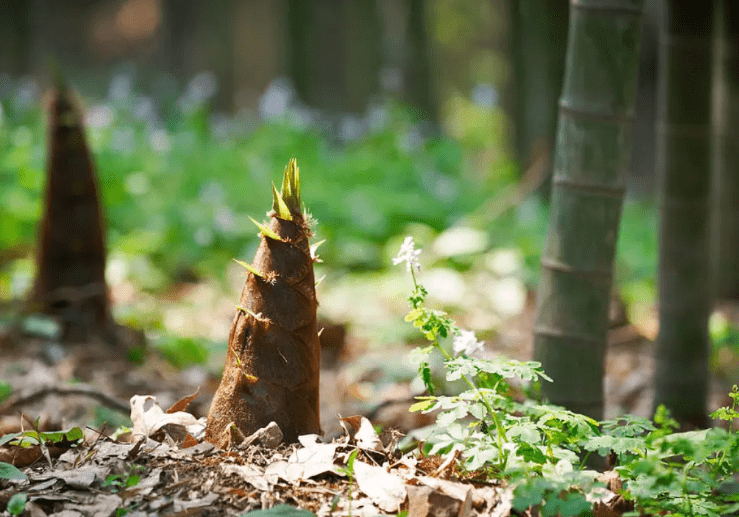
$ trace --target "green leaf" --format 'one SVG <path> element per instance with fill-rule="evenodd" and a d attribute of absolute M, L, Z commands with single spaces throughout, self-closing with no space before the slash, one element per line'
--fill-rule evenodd
<path fill-rule="evenodd" d="M 583 447 L 585 450 L 594 451 L 599 450 L 606 453 L 611 450 L 617 454 L 622 454 L 628 452 L 638 453 L 646 449 L 646 443 L 643 438 L 633 437 L 615 437 L 614 436 L 596 436 L 590 437 L 584 442 Z"/>
<path fill-rule="evenodd" d="M 242 515 L 241 517 L 315 517 L 314 513 L 307 510 L 298 509 L 287 505 L 281 504 L 265 510 L 255 510 Z"/>
<path fill-rule="evenodd" d="M 55 444 L 69 442 L 77 442 L 83 440 L 84 436 L 82 429 L 78 427 L 73 427 L 67 431 L 49 432 L 41 432 L 41 438 L 45 441 L 55 443 Z"/>
<path fill-rule="evenodd" d="M 542 447 L 525 442 L 520 442 L 517 447 L 516 454 L 528 462 L 539 464 L 544 464 L 548 462 L 548 458 L 542 450 Z"/>
<path fill-rule="evenodd" d="M 436 403 L 436 398 L 427 398 L 429 399 L 421 400 L 411 405 L 409 409 L 409 412 L 425 411 L 433 407 Z"/>
<path fill-rule="evenodd" d="M 739 417 L 739 413 L 736 412 L 727 407 L 720 407 L 710 415 L 712 419 L 718 419 L 728 421 L 730 421 L 738 417 Z"/>
<path fill-rule="evenodd" d="M 429 392 L 433 395 L 435 392 L 435 386 L 432 380 L 431 372 L 428 364 L 424 364 L 420 369 L 421 376 L 425 386 Z"/>
<path fill-rule="evenodd" d="M 24 473 L 14 466 L 8 463 L 0 462 L 0 478 L 4 479 L 15 480 L 27 480 L 27 477 Z"/>
<path fill-rule="evenodd" d="M 12 515 L 18 515 L 24 510 L 27 499 L 27 495 L 24 493 L 15 493 L 9 500 L 7 504 L 7 511 Z"/>
<path fill-rule="evenodd" d="M 611 436 L 620 437 L 631 437 L 642 436 L 651 431 L 656 429 L 652 422 L 646 418 L 629 415 L 624 415 L 614 419 L 606 420 L 601 423 L 603 432 Z"/>
<path fill-rule="evenodd" d="M 347 464 L 346 465 L 347 469 L 350 474 L 353 473 L 354 465 L 357 456 L 359 451 L 359 449 L 355 449 L 350 455 L 347 460 Z"/>
<path fill-rule="evenodd" d="M 120 474 L 112 474 L 107 476 L 103 484 L 103 487 L 114 486 L 118 486 L 122 484 L 121 479 L 122 475 Z"/>
<path fill-rule="evenodd" d="M 9 433 L 0 437 L 0 446 L 10 442 L 15 439 L 22 434 L 20 433 Z"/>
<path fill-rule="evenodd" d="M 424 313 L 423 309 L 415 309 L 413 310 L 412 310 L 406 315 L 404 319 L 406 322 L 410 322 L 415 321 Z"/>
<path fill-rule="evenodd" d="M 272 239 L 278 241 L 283 241 L 283 239 L 272 230 L 268 227 L 258 222 L 254 218 L 248 217 L 260 230 L 260 234 L 264 236 Z"/>
<path fill-rule="evenodd" d="M 561 495 L 552 494 L 547 500 L 542 511 L 542 515 L 547 516 L 556 516 L 560 515 L 564 517 L 579 515 L 592 508 L 591 503 L 586 500 L 585 495 L 579 492 L 567 492 Z"/>
<path fill-rule="evenodd" d="M 290 221 L 294 220 L 287 205 L 273 183 L 272 185 L 273 189 L 273 210 L 278 217 L 284 220 Z"/>
<path fill-rule="evenodd" d="M 26 431 L 22 433 L 9 433 L 0 438 L 0 446 L 8 443 L 25 447 L 38 444 L 42 441 L 57 444 L 75 444 L 83 439 L 83 432 L 78 426 L 66 431 L 46 432 L 39 433 L 33 430 Z"/>
<path fill-rule="evenodd" d="M 512 504 L 513 508 L 519 511 L 523 511 L 532 506 L 540 505 L 543 500 L 547 485 L 546 481 L 540 478 L 530 478 L 527 483 L 517 486 L 514 491 L 514 498 Z"/>

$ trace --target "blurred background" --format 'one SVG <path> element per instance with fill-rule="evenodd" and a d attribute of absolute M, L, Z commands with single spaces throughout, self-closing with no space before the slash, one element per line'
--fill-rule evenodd
<path fill-rule="evenodd" d="M 232 314 L 243 283 L 243 269 L 231 259 L 251 261 L 258 239 L 249 215 L 259 220 L 271 204 L 270 181 L 278 181 L 288 158 L 296 157 L 302 173 L 304 204 L 318 221 L 316 239 L 325 239 L 317 272 L 321 318 L 339 328 L 336 357 L 348 365 L 344 384 L 358 402 L 376 401 L 384 389 L 416 375 L 411 366 L 388 360 L 387 350 L 420 340 L 402 319 L 412 284 L 404 269 L 390 265 L 405 235 L 413 235 L 423 251 L 421 281 L 430 291 L 430 302 L 447 310 L 488 343 L 491 353 L 530 358 L 533 333 L 533 300 L 547 221 L 548 181 L 566 49 L 569 6 L 567 0 L 210 0 L 86 0 L 82 1 L 18 0 L 0 3 L 0 275 L 1 325 L 8 325 L 33 280 L 36 237 L 45 180 L 46 139 L 43 97 L 57 68 L 79 93 L 102 190 L 108 234 L 107 276 L 117 321 L 141 330 L 170 363 L 191 375 L 192 384 L 221 371 Z M 649 417 L 650 402 L 639 402 L 650 385 L 650 343 L 656 336 L 655 288 L 657 219 L 654 197 L 654 129 L 657 39 L 655 1 L 646 4 L 631 172 L 618 249 L 613 321 L 628 357 L 610 367 L 609 415 L 626 410 Z M 723 379 L 737 378 L 739 339 L 728 318 L 717 311 L 712 320 L 714 374 Z"/>

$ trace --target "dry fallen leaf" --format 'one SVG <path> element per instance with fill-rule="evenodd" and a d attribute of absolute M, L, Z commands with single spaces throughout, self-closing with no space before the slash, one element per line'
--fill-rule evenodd
<path fill-rule="evenodd" d="M 221 469 L 224 474 L 236 474 L 259 490 L 266 492 L 270 491 L 270 483 L 265 475 L 264 471 L 255 466 L 247 465 L 221 464 Z"/>
<path fill-rule="evenodd" d="M 351 438 L 356 442 L 357 447 L 367 450 L 384 451 L 384 448 L 379 436 L 375 430 L 370 420 L 365 417 L 360 415 L 343 418 L 339 417 L 340 424 Z"/>
<path fill-rule="evenodd" d="M 131 409 L 131 419 L 133 423 L 132 440 L 137 441 L 143 438 L 150 437 L 162 428 L 170 435 L 180 436 L 183 440 L 188 433 L 198 441 L 204 436 L 206 418 L 196 419 L 192 414 L 182 411 L 171 413 L 165 413 L 159 405 L 155 397 L 148 395 L 135 395 L 130 399 Z"/>
<path fill-rule="evenodd" d="M 406 498 L 407 494 L 404 482 L 399 476 L 389 473 L 382 467 L 370 465 L 357 459 L 354 463 L 354 475 L 360 490 L 368 496 L 381 509 L 388 512 L 395 512 L 399 511 L 401 505 Z"/>

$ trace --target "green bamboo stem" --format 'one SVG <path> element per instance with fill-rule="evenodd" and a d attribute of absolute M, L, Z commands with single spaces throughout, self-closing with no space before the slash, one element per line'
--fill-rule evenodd
<path fill-rule="evenodd" d="M 515 133 L 517 157 L 524 168 L 530 167 L 539 160 L 544 160 L 547 177 L 551 172 L 553 149 L 557 123 L 557 102 L 562 89 L 567 42 L 568 10 L 568 0 L 516 0 L 511 2 L 512 16 L 512 44 L 515 84 Z"/>
<path fill-rule="evenodd" d="M 655 349 L 655 406 L 665 404 L 679 422 L 702 426 L 707 422 L 708 319 L 711 307 L 711 287 L 709 265 L 709 205 L 711 154 L 711 123 L 712 2 L 681 2 L 669 0 L 664 4 L 663 22 L 660 37 L 660 71 L 658 105 L 657 164 L 660 180 L 659 308 L 660 329 Z"/>
<path fill-rule="evenodd" d="M 569 35 L 564 86 L 561 99 L 553 177 L 551 213 L 546 243 L 541 262 L 542 270 L 538 294 L 535 333 L 535 356 L 555 382 L 542 387 L 543 395 L 552 402 L 597 419 L 603 416 L 603 375 L 614 256 L 631 145 L 641 27 L 642 0 L 571 0 Z"/>
<path fill-rule="evenodd" d="M 739 170 L 739 135 L 734 126 L 739 118 L 739 4 L 734 0 L 722 0 L 722 15 L 716 14 L 719 36 L 715 39 L 714 70 L 714 119 L 713 123 L 714 135 L 714 170 L 713 191 L 712 252 L 715 295 L 721 299 L 739 300 Z"/>

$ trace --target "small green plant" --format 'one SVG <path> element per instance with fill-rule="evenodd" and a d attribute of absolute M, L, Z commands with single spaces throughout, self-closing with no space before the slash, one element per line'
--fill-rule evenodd
<path fill-rule="evenodd" d="M 358 449 L 351 452 L 347 460 L 346 467 L 340 468 L 338 470 L 343 473 L 346 474 L 349 479 L 349 486 L 348 499 L 349 503 L 348 512 L 348 516 L 351 517 L 352 513 L 353 492 L 354 480 L 354 463 L 356 459 L 358 453 Z"/>
<path fill-rule="evenodd" d="M 739 484 L 733 477 L 739 470 L 739 435 L 732 423 L 739 415 L 739 389 L 735 386 L 730 394 L 732 404 L 713 413 L 712 418 L 730 422 L 728 431 L 720 428 L 680 433 L 675 432 L 678 426 L 665 407 L 658 408 L 653 421 L 631 416 L 598 423 L 588 417 L 554 406 L 530 401 L 518 402 L 511 397 L 510 382 L 533 383 L 551 381 L 537 362 L 485 360 L 473 356 L 484 347 L 473 332 L 461 329 L 446 313 L 425 307 L 427 291 L 416 279 L 420 270 L 419 253 L 412 238 L 407 237 L 394 261 L 395 265 L 405 263 L 413 281 L 413 291 L 409 297 L 410 311 L 405 318 L 421 331 L 430 344 L 411 352 L 429 395 L 420 397 L 410 410 L 427 412 L 438 409 L 435 432 L 429 438 L 424 452 L 437 455 L 459 450 L 466 475 L 484 479 L 504 479 L 514 487 L 513 509 L 521 511 L 537 506 L 542 516 L 577 515 L 589 512 L 591 505 L 586 496 L 597 484 L 597 472 L 583 468 L 590 453 L 616 458 L 616 470 L 624 482 L 623 498 L 632 501 L 640 514 L 723 515 L 739 511 Z M 433 382 L 430 355 L 434 352 L 441 353 L 446 381 L 462 381 L 468 389 L 457 395 L 439 394 Z"/>
<path fill-rule="evenodd" d="M 48 443 L 59 446 L 75 446 L 82 442 L 84 438 L 83 431 L 78 426 L 65 431 L 41 432 L 34 430 L 17 433 L 9 433 L 0 437 L 0 446 L 6 444 L 27 447 Z M 38 429 L 38 418 L 34 426 Z"/>
<path fill-rule="evenodd" d="M 409 297 L 410 311 L 405 319 L 419 329 L 431 344 L 412 351 L 412 357 L 418 365 L 419 375 L 431 395 L 421 397 L 409 410 L 427 412 L 439 409 L 436 430 L 429 440 L 428 454 L 447 453 L 455 449 L 460 451 L 464 468 L 476 476 L 505 478 L 519 486 L 515 491 L 514 508 L 521 509 L 550 500 L 544 508 L 545 515 L 576 515 L 589 505 L 585 498 L 585 491 L 592 483 L 598 473 L 581 469 L 579 455 L 581 441 L 597 432 L 597 421 L 558 407 L 529 402 L 521 403 L 512 399 L 510 382 L 533 383 L 551 380 L 542 370 L 539 362 L 508 360 L 492 361 L 473 357 L 483 346 L 472 331 L 462 329 L 444 312 L 425 307 L 427 292 L 415 275 L 421 270 L 413 238 L 407 237 L 394 261 L 396 265 L 404 262 L 413 280 L 413 291 Z M 453 396 L 437 394 L 432 378 L 430 355 L 435 351 L 442 354 L 446 381 L 463 381 L 468 390 Z M 535 481 L 531 481 L 531 473 L 538 475 Z M 446 348 L 451 337 L 451 351 Z"/>
<path fill-rule="evenodd" d="M 108 475 L 103 483 L 103 487 L 112 487 L 112 491 L 115 492 L 136 486 L 140 482 L 141 478 L 140 472 L 146 469 L 142 465 L 131 465 L 127 473 L 114 474 Z"/>
<path fill-rule="evenodd" d="M 27 495 L 24 493 L 15 493 L 9 500 L 7 504 L 7 511 L 12 515 L 20 515 L 23 511 L 25 507 L 27 500 Z"/>

